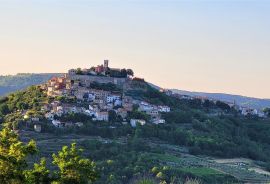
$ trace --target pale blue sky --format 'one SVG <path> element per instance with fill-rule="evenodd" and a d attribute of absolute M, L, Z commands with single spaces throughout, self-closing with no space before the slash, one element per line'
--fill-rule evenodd
<path fill-rule="evenodd" d="M 101 63 L 105 59 L 109 59 L 112 67 L 120 67 L 133 68 L 137 76 L 145 78 L 149 81 L 166 88 L 176 88 L 185 90 L 232 93 L 265 98 L 270 98 L 270 87 L 268 83 L 270 75 L 270 0 L 237 0 L 218 0 L 214 1 L 198 0 L 176 1 L 140 0 L 134 1 L 118 0 L 42 0 L 0 0 L 0 74 L 10 74 L 26 72 L 64 72 L 70 68 L 87 67 Z"/>

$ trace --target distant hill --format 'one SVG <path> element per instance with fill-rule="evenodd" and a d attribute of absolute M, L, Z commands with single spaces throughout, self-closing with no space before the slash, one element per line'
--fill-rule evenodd
<path fill-rule="evenodd" d="M 55 73 L 45 73 L 43 74 L 20 74 L 14 75 L 0 76 L 0 96 L 3 96 L 9 93 L 26 88 L 27 87 L 33 85 L 41 84 L 45 82 L 54 76 L 58 76 L 63 74 Z"/>
<path fill-rule="evenodd" d="M 267 107 L 270 107 L 270 99 L 263 99 L 251 97 L 242 96 L 240 95 L 236 95 L 221 93 L 216 93 L 198 92 L 194 92 L 182 90 L 175 89 L 171 89 L 172 92 L 173 90 L 173 93 L 190 96 L 193 97 L 199 96 L 222 101 L 227 102 L 233 102 L 235 101 L 238 105 L 242 106 L 247 107 L 258 109 L 263 109 Z M 160 89 L 162 89 L 160 87 L 150 83 L 148 84 L 152 86 L 152 87 L 159 90 Z"/>
<path fill-rule="evenodd" d="M 236 101 L 237 104 L 242 106 L 254 108 L 258 109 L 262 109 L 268 107 L 270 107 L 270 99 L 262 99 L 250 97 L 244 97 L 246 96 L 227 94 L 219 93 L 215 93 L 197 92 L 193 92 L 175 89 L 172 89 L 173 92 L 179 94 L 186 95 L 194 97 L 195 96 L 201 96 L 209 98 L 223 101 L 227 102 L 231 102 Z"/>

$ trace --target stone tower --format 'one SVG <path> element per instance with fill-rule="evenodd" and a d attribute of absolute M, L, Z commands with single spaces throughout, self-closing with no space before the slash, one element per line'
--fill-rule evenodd
<path fill-rule="evenodd" d="M 104 60 L 104 68 L 107 69 L 108 69 L 109 65 L 109 60 Z"/>

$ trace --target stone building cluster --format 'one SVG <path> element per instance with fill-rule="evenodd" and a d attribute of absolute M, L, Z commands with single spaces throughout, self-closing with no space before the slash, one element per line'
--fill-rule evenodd
<path fill-rule="evenodd" d="M 79 72 L 84 72 L 88 74 L 92 72 L 89 76 L 82 73 L 75 73 L 79 71 L 69 70 L 69 72 L 62 77 L 55 77 L 48 81 L 43 87 L 46 91 L 47 95 L 54 98 L 55 100 L 49 104 L 45 104 L 44 108 L 46 112 L 46 118 L 51 121 L 54 126 L 59 127 L 63 127 L 73 125 L 81 126 L 81 122 L 62 122 L 56 117 L 61 117 L 66 114 L 73 113 L 77 113 L 84 114 L 92 118 L 93 121 L 109 121 L 109 115 L 112 111 L 116 113 L 116 115 L 122 119 L 123 123 L 127 121 L 128 113 L 134 110 L 134 105 L 139 106 L 138 111 L 144 112 L 151 117 L 151 122 L 155 124 L 162 124 L 166 122 L 161 117 L 161 113 L 166 113 L 170 112 L 170 108 L 166 106 L 155 106 L 143 101 L 135 100 L 128 96 L 125 96 L 123 92 L 119 91 L 112 91 L 96 89 L 91 87 L 93 83 L 114 85 L 117 86 L 122 87 L 132 79 L 128 77 L 124 78 L 120 77 L 121 78 L 99 75 L 99 73 L 105 72 L 109 69 L 108 60 L 104 60 L 104 65 L 100 65 L 96 67 L 92 67 L 91 71 L 84 70 Z M 143 125 L 144 120 L 129 119 L 131 125 L 134 126 L 137 124 L 133 122 L 138 122 Z"/>

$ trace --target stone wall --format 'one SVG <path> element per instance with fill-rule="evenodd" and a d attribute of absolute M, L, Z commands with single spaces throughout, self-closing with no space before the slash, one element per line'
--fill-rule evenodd
<path fill-rule="evenodd" d="M 87 86 L 91 84 L 90 83 L 94 82 L 103 83 L 112 83 L 118 85 L 124 85 L 127 81 L 129 79 L 125 78 L 121 78 L 107 77 L 99 76 L 83 75 L 69 75 L 68 77 L 72 80 L 80 80 L 80 82 Z"/>

